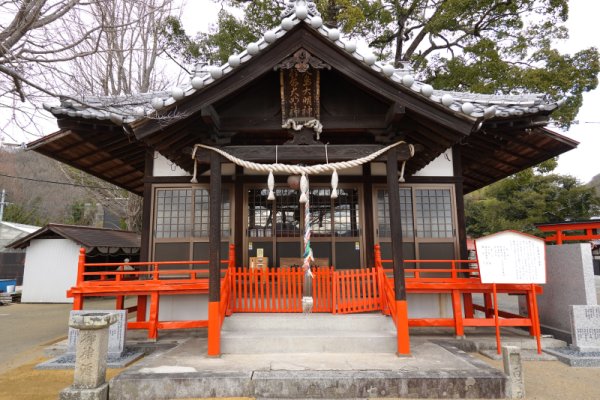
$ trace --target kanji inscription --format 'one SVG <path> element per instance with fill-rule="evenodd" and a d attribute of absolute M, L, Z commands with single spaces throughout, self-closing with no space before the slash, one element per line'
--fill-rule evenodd
<path fill-rule="evenodd" d="M 545 245 L 542 239 L 517 232 L 506 231 L 484 237 L 476 240 L 476 247 L 482 283 L 546 283 L 545 250 Z"/>
<path fill-rule="evenodd" d="M 281 95 L 282 111 L 282 122 L 285 123 L 289 118 L 299 121 L 307 121 L 313 119 L 319 120 L 320 116 L 320 69 L 331 67 L 305 50 L 301 49 L 293 53 L 293 56 L 285 60 L 275 68 L 280 70 Z"/>

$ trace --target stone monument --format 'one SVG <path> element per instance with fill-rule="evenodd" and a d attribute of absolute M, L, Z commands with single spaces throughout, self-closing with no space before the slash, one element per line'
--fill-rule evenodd
<path fill-rule="evenodd" d="M 108 331 L 108 354 L 111 356 L 120 356 L 124 353 L 125 349 L 127 326 L 127 310 L 94 310 L 95 313 L 110 313 L 116 316 L 115 323 L 111 324 Z M 66 354 L 75 354 L 77 339 L 79 334 L 79 330 L 69 326 L 68 337 L 68 345 Z M 85 315 L 90 313 L 90 310 L 70 311 L 70 318 L 80 315 Z"/>
<path fill-rule="evenodd" d="M 520 348 L 515 346 L 502 346 L 502 353 L 504 372 L 508 377 L 508 381 L 507 394 L 509 398 L 525 398 L 525 386 Z"/>
<path fill-rule="evenodd" d="M 71 315 L 69 322 L 70 327 L 78 330 L 76 349 L 76 360 L 73 384 L 60 392 L 59 400 L 73 400 L 77 399 L 102 400 L 108 399 L 108 385 L 106 381 L 106 376 L 108 345 L 108 327 L 116 322 L 117 318 L 115 314 L 103 312 L 93 312 L 89 311 L 82 314 Z"/>
<path fill-rule="evenodd" d="M 571 307 L 571 321 L 573 342 L 571 347 L 583 353 L 590 352 L 600 352 L 600 305 L 593 306 L 575 305 Z"/>
<path fill-rule="evenodd" d="M 596 305 L 597 301 L 591 250 L 589 243 L 572 244 L 554 245 L 546 246 L 547 274 L 547 281 L 542 295 L 538 296 L 538 307 L 542 331 L 553 335 L 557 338 L 571 343 L 571 305 Z"/>
<path fill-rule="evenodd" d="M 108 336 L 108 368 L 122 368 L 143 356 L 144 352 L 140 349 L 126 347 L 127 319 L 127 310 L 79 310 L 70 312 L 70 320 L 79 316 L 83 316 L 87 315 L 91 312 L 98 313 L 110 314 L 114 316 L 115 322 L 109 326 L 107 334 Z M 76 363 L 76 350 L 78 338 L 81 330 L 70 327 L 68 332 L 67 347 L 66 352 L 62 355 L 37 365 L 35 369 L 68 369 L 74 367 Z"/>

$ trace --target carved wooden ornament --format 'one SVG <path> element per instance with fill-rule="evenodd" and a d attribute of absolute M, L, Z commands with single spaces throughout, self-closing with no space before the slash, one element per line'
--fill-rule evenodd
<path fill-rule="evenodd" d="M 288 119 L 293 119 L 299 122 L 312 120 L 313 119 L 319 120 L 320 116 L 320 69 L 326 68 L 330 69 L 331 67 L 318 58 L 313 56 L 304 49 L 298 49 L 293 55 L 277 65 L 275 69 L 280 69 L 280 74 L 282 117 L 282 123 L 285 124 Z"/>

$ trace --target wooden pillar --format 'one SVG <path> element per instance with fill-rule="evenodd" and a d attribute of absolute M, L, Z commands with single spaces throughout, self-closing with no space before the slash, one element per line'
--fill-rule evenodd
<path fill-rule="evenodd" d="M 149 261 L 150 253 L 151 236 L 153 220 L 151 213 L 152 191 L 152 184 L 145 181 L 144 185 L 142 209 L 142 225 L 140 251 L 140 261 L 145 262 Z M 154 159 L 152 150 L 147 150 L 145 157 L 145 170 L 144 175 L 145 179 L 151 178 L 153 175 L 153 165 Z"/>
<path fill-rule="evenodd" d="M 214 151 L 210 153 L 210 200 L 209 210 L 210 214 L 209 219 L 209 302 L 208 315 L 209 319 L 208 326 L 208 356 L 220 356 L 220 317 L 219 313 L 220 295 L 220 271 L 221 223 L 221 167 L 220 156 Z"/>
<path fill-rule="evenodd" d="M 142 219 L 140 251 L 140 262 L 148 262 L 150 259 L 150 248 L 152 240 L 151 234 L 154 221 L 151 213 L 152 195 L 152 184 L 148 182 L 144 182 L 144 187 L 142 203 Z M 137 322 L 146 321 L 147 303 L 147 295 L 142 296 L 137 296 L 137 307 L 136 318 Z M 146 180 L 153 176 L 154 151 L 147 148 L 145 156 L 145 167 L 144 176 Z"/>
<path fill-rule="evenodd" d="M 371 177 L 371 167 L 370 163 L 363 164 L 364 200 L 364 209 L 365 211 L 363 219 L 363 228 L 365 245 L 364 248 L 367 268 L 373 268 L 375 255 L 374 253 L 375 237 L 374 232 L 375 228 L 373 216 L 373 195 Z"/>
<path fill-rule="evenodd" d="M 464 196 L 461 154 L 461 150 L 460 146 L 455 146 L 452 148 L 453 166 L 454 177 L 458 178 L 455 184 L 456 205 L 457 213 L 458 242 L 459 244 L 459 256 L 457 258 L 464 260 L 468 258 L 467 247 L 466 220 L 465 215 Z"/>
<path fill-rule="evenodd" d="M 408 322 L 408 316 L 406 298 L 406 291 L 402 247 L 402 235 L 400 205 L 398 175 L 398 154 L 396 148 L 391 148 L 387 154 L 387 178 L 389 197 L 389 210 L 391 230 L 391 243 L 394 274 L 394 282 L 396 309 L 396 324 L 398 336 L 398 354 L 403 355 L 410 354 L 410 344 Z"/>
<path fill-rule="evenodd" d="M 244 215 L 244 182 L 243 167 L 236 166 L 235 174 L 234 195 L 234 214 L 235 218 L 234 223 L 234 240 L 233 242 L 236 247 L 235 256 L 235 264 L 240 267 L 244 265 L 244 250 L 243 246 L 244 240 L 244 228 L 245 222 L 243 217 Z"/>
<path fill-rule="evenodd" d="M 461 145 L 457 145 L 452 148 L 453 174 L 458 179 L 455 184 L 456 205 L 457 215 L 459 254 L 457 258 L 463 260 L 468 260 L 468 255 L 465 211 L 464 200 L 463 175 L 462 170 Z M 472 297 L 472 293 L 464 293 L 463 296 L 464 312 L 466 318 L 473 318 L 474 314 Z M 467 268 L 467 264 L 459 264 L 459 269 Z"/>

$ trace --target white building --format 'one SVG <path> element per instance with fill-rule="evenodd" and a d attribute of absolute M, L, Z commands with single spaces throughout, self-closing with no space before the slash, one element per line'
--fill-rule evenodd
<path fill-rule="evenodd" d="M 16 249 L 26 249 L 25 267 L 23 279 L 22 302 L 37 303 L 72 303 L 73 299 L 66 296 L 66 291 L 76 283 L 79 249 L 84 246 L 88 262 L 119 262 L 127 258 L 135 262 L 139 256 L 140 236 L 134 232 L 83 226 L 75 226 L 55 224 L 49 224 L 44 227 L 10 244 L 9 247 Z"/>

